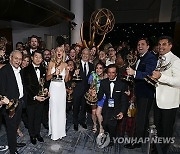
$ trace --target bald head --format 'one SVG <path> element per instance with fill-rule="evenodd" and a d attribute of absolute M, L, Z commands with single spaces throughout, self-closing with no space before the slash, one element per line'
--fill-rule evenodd
<path fill-rule="evenodd" d="M 11 52 L 10 57 L 10 63 L 13 67 L 18 68 L 20 67 L 22 60 L 22 54 L 19 50 L 15 50 Z"/>

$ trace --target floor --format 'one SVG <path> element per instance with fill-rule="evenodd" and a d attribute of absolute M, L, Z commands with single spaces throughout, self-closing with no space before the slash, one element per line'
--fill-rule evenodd
<path fill-rule="evenodd" d="M 24 142 L 28 145 L 22 148 L 19 148 L 18 151 L 21 154 L 117 154 L 131 154 L 142 154 L 147 153 L 147 145 L 143 145 L 143 147 L 141 148 L 130 150 L 123 147 L 123 144 L 118 144 L 117 142 L 114 146 L 110 147 L 107 147 L 102 149 L 98 148 L 96 144 L 96 140 L 97 134 L 94 134 L 91 130 L 91 121 L 89 117 L 88 120 L 88 128 L 89 129 L 85 130 L 81 127 L 79 127 L 79 131 L 77 132 L 73 130 L 72 119 L 72 113 L 71 113 L 67 115 L 67 136 L 60 140 L 54 141 L 52 141 L 48 135 L 48 130 L 46 130 L 42 125 L 42 130 L 41 134 L 46 142 L 42 143 L 37 142 L 37 144 L 33 146 L 30 142 L 27 129 L 26 128 L 25 129 L 23 124 L 21 124 L 21 129 L 23 132 L 24 136 L 22 137 L 18 137 L 18 142 Z M 176 122 L 175 127 L 174 136 L 176 137 L 175 142 L 175 143 L 171 145 L 168 153 L 171 154 L 180 154 L 180 110 L 178 110 Z M 6 132 L 4 127 L 2 127 L 0 133 L 0 145 L 5 144 L 7 144 L 6 136 Z M 9 154 L 8 150 L 7 152 L 0 152 L 0 154 Z"/>

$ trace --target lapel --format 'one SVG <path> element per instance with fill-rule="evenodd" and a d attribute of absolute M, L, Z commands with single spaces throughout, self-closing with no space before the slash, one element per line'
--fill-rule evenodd
<path fill-rule="evenodd" d="M 106 89 L 107 91 L 107 96 L 111 97 L 110 96 L 110 82 L 108 78 L 106 83 L 108 84 L 104 87 L 108 89 Z"/>
<path fill-rule="evenodd" d="M 16 84 L 15 85 L 16 88 L 14 89 L 17 89 L 18 94 L 18 98 L 20 94 L 19 93 L 19 88 L 18 87 L 16 78 L 12 67 L 10 64 L 7 64 L 9 69 L 9 71 L 8 71 L 10 76 L 9 77 L 10 80 L 12 84 Z M 15 86 L 11 86 L 13 87 Z"/>
<path fill-rule="evenodd" d="M 39 83 L 36 72 L 33 65 L 31 63 L 30 66 L 30 72 L 32 73 L 30 73 L 34 79 L 37 85 L 38 82 Z M 40 70 L 40 72 L 41 72 L 41 71 Z"/>

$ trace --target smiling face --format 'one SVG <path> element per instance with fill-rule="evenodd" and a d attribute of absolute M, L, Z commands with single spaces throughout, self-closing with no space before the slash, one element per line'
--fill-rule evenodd
<path fill-rule="evenodd" d="M 168 39 L 161 39 L 163 40 L 159 40 L 158 44 L 159 52 L 160 55 L 163 55 L 171 51 L 172 45 L 172 44 L 168 42 Z"/>
<path fill-rule="evenodd" d="M 36 65 L 38 65 L 36 66 L 40 65 L 43 60 L 43 58 L 42 54 L 35 52 L 32 58 L 32 62 Z"/>
<path fill-rule="evenodd" d="M 99 54 L 99 60 L 103 60 L 102 61 L 106 59 L 106 53 L 104 51 L 100 51 Z"/>
<path fill-rule="evenodd" d="M 22 62 L 21 67 L 24 68 L 28 66 L 30 62 L 30 61 L 29 57 L 27 57 L 23 59 Z"/>
<path fill-rule="evenodd" d="M 107 74 L 109 79 L 112 80 L 114 80 L 115 79 L 117 75 L 117 71 L 115 67 L 110 67 L 112 68 L 108 68 Z"/>
<path fill-rule="evenodd" d="M 51 58 L 51 52 L 49 50 L 45 50 L 43 54 L 44 56 L 44 60 L 47 62 L 49 62 Z"/>
<path fill-rule="evenodd" d="M 33 49 L 37 49 L 37 48 L 39 45 L 37 38 L 31 38 L 30 43 L 30 47 Z"/>
<path fill-rule="evenodd" d="M 89 49 L 85 48 L 82 52 L 82 59 L 84 62 L 88 62 L 89 61 L 90 53 Z"/>
<path fill-rule="evenodd" d="M 104 71 L 104 67 L 100 64 L 97 64 L 96 68 L 96 72 L 100 77 L 102 75 Z"/>
<path fill-rule="evenodd" d="M 17 51 L 13 52 L 10 56 L 10 64 L 17 69 L 18 67 L 19 69 L 20 64 L 21 66 L 22 58 L 22 53 L 20 51 Z"/>
<path fill-rule="evenodd" d="M 95 56 L 96 52 L 96 47 L 92 47 L 91 51 L 90 49 L 90 54 L 91 56 Z"/>
<path fill-rule="evenodd" d="M 144 53 L 148 51 L 149 47 L 149 46 L 146 41 L 147 40 L 140 40 L 139 42 L 138 40 L 137 48 L 139 55 L 143 55 Z"/>

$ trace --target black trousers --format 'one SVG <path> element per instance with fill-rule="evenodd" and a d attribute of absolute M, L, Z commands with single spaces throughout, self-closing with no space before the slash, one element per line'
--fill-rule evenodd
<path fill-rule="evenodd" d="M 145 135 L 147 132 L 147 131 L 149 124 L 149 114 L 151 107 L 152 104 L 154 99 L 152 98 L 141 98 L 137 97 L 136 99 L 137 107 L 136 123 L 136 135 L 138 138 L 143 137 L 145 137 Z"/>
<path fill-rule="evenodd" d="M 46 99 L 44 102 L 43 113 L 42 118 L 42 122 L 43 126 L 48 127 L 48 119 L 49 105 L 49 99 Z"/>
<path fill-rule="evenodd" d="M 28 129 L 30 137 L 34 137 L 40 135 L 41 124 L 43 111 L 43 106 L 44 106 L 43 102 L 39 102 L 41 103 L 36 103 L 32 105 L 27 105 L 28 121 Z"/>
<path fill-rule="evenodd" d="M 158 108 L 157 104 L 155 102 L 154 109 L 154 123 L 156 127 L 158 136 L 161 137 L 172 137 L 173 131 L 173 129 L 175 121 L 176 116 L 177 108 L 169 109 L 162 109 Z M 169 144 L 162 144 L 160 145 L 162 150 L 163 154 L 166 154 L 169 146 Z"/>
<path fill-rule="evenodd" d="M 115 119 L 116 115 L 114 115 L 114 109 L 112 108 L 108 108 L 107 106 L 107 108 L 103 110 L 103 114 L 102 117 L 103 115 L 103 120 L 102 124 L 105 131 L 106 133 L 107 131 L 110 135 L 111 139 L 113 138 L 111 137 L 116 137 L 117 121 L 117 119 Z"/>
<path fill-rule="evenodd" d="M 80 95 L 73 95 L 73 124 L 76 125 L 79 123 L 82 124 L 80 123 L 85 123 L 86 121 L 86 102 L 84 96 L 84 94 Z"/>
<path fill-rule="evenodd" d="M 8 143 L 10 154 L 14 154 L 16 150 L 17 140 L 17 130 L 21 121 L 22 105 L 22 103 L 21 100 L 17 108 L 16 109 L 15 115 L 11 118 L 10 118 L 8 113 L 6 109 L 5 108 L 4 106 L 3 109 L 2 113 L 5 119 L 7 130 L 7 137 Z"/>

